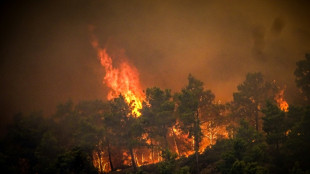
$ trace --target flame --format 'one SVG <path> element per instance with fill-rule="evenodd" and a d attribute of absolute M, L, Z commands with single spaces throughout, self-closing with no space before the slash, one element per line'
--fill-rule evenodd
<path fill-rule="evenodd" d="M 101 150 L 100 155 L 99 157 L 98 152 L 95 151 L 94 150 L 92 155 L 93 157 L 93 165 L 99 170 L 97 171 L 107 172 L 111 171 L 111 168 L 107 158 L 106 159 L 106 154 L 102 151 Z"/>
<path fill-rule="evenodd" d="M 288 112 L 288 108 L 289 106 L 287 102 L 285 101 L 284 96 L 284 90 L 280 90 L 280 91 L 275 97 L 275 99 L 280 109 L 285 112 Z"/>
<path fill-rule="evenodd" d="M 106 49 L 100 47 L 97 39 L 92 34 L 92 39 L 91 43 L 94 49 L 96 49 L 101 64 L 105 71 L 103 82 L 110 90 L 107 95 L 107 99 L 110 100 L 117 97 L 121 94 L 123 95 L 127 103 L 133 107 L 132 114 L 138 117 L 142 114 L 138 111 L 142 108 L 142 102 L 145 97 L 140 87 L 139 74 L 136 68 L 128 63 L 125 59 L 116 66 L 113 66 L 113 58 L 108 54 Z M 168 134 L 168 138 L 171 149 L 180 156 L 188 156 L 194 154 L 194 137 L 188 137 L 188 134 L 184 134 L 180 128 L 178 128 L 177 123 L 172 128 Z M 142 137 L 151 148 L 142 147 L 135 149 L 134 156 L 137 166 L 148 164 L 161 162 L 163 160 L 160 147 L 160 143 L 149 137 L 145 133 Z M 211 136 L 210 132 L 211 130 L 206 123 L 205 125 L 202 125 L 204 136 L 200 144 L 199 152 L 201 153 L 209 146 L 213 145 L 217 138 L 221 136 L 227 138 L 228 136 L 224 126 L 222 127 L 212 128 L 213 132 Z M 99 153 L 94 151 L 93 154 L 93 164 L 99 171 L 106 172 L 110 172 L 111 168 L 107 153 L 102 149 Z M 118 165 L 120 160 L 123 165 L 131 166 L 131 156 L 122 148 L 121 153 L 116 159 L 116 164 L 113 162 L 114 167 Z M 283 101 L 283 92 L 278 96 L 282 96 L 281 101 Z M 90 31 L 94 30 L 91 26 Z"/>
<path fill-rule="evenodd" d="M 98 40 L 94 39 L 91 43 L 93 47 L 97 50 L 98 57 L 100 58 L 100 63 L 104 68 L 106 73 L 103 82 L 106 85 L 110 88 L 110 90 L 107 96 L 107 99 L 110 100 L 117 97 L 121 94 L 123 95 L 127 103 L 131 105 L 133 109 L 132 113 L 138 117 L 142 114 L 138 111 L 142 108 L 142 102 L 144 95 L 140 87 L 139 74 L 136 68 L 132 66 L 126 61 L 122 61 L 119 65 L 119 67 L 113 67 L 113 62 L 111 56 L 108 55 L 106 49 L 99 48 Z"/>
<path fill-rule="evenodd" d="M 228 138 L 228 131 L 226 130 L 226 126 L 228 125 L 222 125 L 213 127 L 210 120 L 201 125 L 202 132 L 204 136 L 202 138 L 202 142 L 201 140 L 199 151 L 200 153 L 204 152 L 204 151 L 207 147 L 211 147 L 215 144 L 217 139 L 222 138 Z"/>

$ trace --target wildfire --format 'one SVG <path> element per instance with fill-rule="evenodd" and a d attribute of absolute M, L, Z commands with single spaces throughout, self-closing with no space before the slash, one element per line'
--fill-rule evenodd
<path fill-rule="evenodd" d="M 98 56 L 100 59 L 101 64 L 104 68 L 106 73 L 103 82 L 106 85 L 110 88 L 110 90 L 106 99 L 110 100 L 117 97 L 121 94 L 123 95 L 127 103 L 133 107 L 133 114 L 138 117 L 142 114 L 138 111 L 142 108 L 142 102 L 144 95 L 140 87 L 139 74 L 136 68 L 130 65 L 127 61 L 123 60 L 118 67 L 113 67 L 113 62 L 111 56 L 108 55 L 106 49 L 100 48 L 97 40 L 93 38 L 92 45 L 97 51 Z"/>
<path fill-rule="evenodd" d="M 97 39 L 92 34 L 92 41 L 91 43 L 94 49 L 96 49 L 101 64 L 105 71 L 105 75 L 102 82 L 110 89 L 107 96 L 108 101 L 122 94 L 129 105 L 133 107 L 132 112 L 135 117 L 138 117 L 142 114 L 138 111 L 142 108 L 142 102 L 145 97 L 140 87 L 139 74 L 136 68 L 130 64 L 122 57 L 122 61 L 115 66 L 115 62 L 113 62 L 113 58 L 107 53 L 107 49 L 100 47 Z M 143 137 L 146 141 L 149 147 L 142 147 L 135 149 L 133 155 L 137 166 L 148 164 L 161 162 L 163 159 L 160 146 L 161 142 L 152 138 L 148 137 L 148 134 L 144 134 Z M 189 138 L 187 134 L 182 133 L 181 129 L 177 127 L 177 122 L 171 129 L 171 130 L 167 135 L 168 148 L 177 153 L 179 157 L 184 156 L 188 156 L 194 153 L 193 147 L 194 145 L 194 138 Z M 107 154 L 103 148 L 98 151 L 93 151 L 93 163 L 95 167 L 97 167 L 100 172 L 107 172 L 111 171 L 111 166 Z M 200 144 L 199 152 L 202 153 L 207 146 L 214 144 L 214 141 L 220 136 L 225 134 L 225 130 L 220 128 L 212 132 L 212 135 L 208 137 L 204 136 L 203 140 Z M 128 166 L 132 165 L 131 156 L 125 151 L 122 150 L 120 154 L 113 154 L 118 158 L 115 158 L 113 164 L 120 166 L 124 165 Z M 204 125 L 205 131 L 210 130 Z"/>
<path fill-rule="evenodd" d="M 285 112 L 288 112 L 288 107 L 289 107 L 288 103 L 284 100 L 284 90 L 280 90 L 280 91 L 275 97 L 275 99 L 280 109 Z"/>

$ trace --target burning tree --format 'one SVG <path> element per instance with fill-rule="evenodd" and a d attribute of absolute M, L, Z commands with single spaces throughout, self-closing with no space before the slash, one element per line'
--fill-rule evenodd
<path fill-rule="evenodd" d="M 203 139 L 202 145 L 205 145 L 202 149 L 206 148 L 207 145 L 211 145 L 210 146 L 214 144 L 216 139 L 221 136 L 226 136 L 226 132 L 225 127 L 227 120 L 226 116 L 227 106 L 223 104 L 217 102 L 212 101 L 212 104 L 209 104 L 203 107 L 201 111 L 202 112 L 201 116 L 202 126 L 202 131 L 208 142 L 207 143 L 205 139 Z"/>
<path fill-rule="evenodd" d="M 188 133 L 188 137 L 193 137 L 194 141 L 194 148 L 196 159 L 196 168 L 198 174 L 199 172 L 198 160 L 199 152 L 199 144 L 202 139 L 201 122 L 199 117 L 201 113 L 201 108 L 207 105 L 211 104 L 214 99 L 214 94 L 209 90 L 204 90 L 203 84 L 204 83 L 194 78 L 191 74 L 188 77 L 188 84 L 176 97 L 178 101 L 178 106 L 179 118 L 181 122 L 179 127 L 186 133 Z"/>
<path fill-rule="evenodd" d="M 174 115 L 174 111 L 175 105 L 172 99 L 171 91 L 167 89 L 164 91 L 156 87 L 146 89 L 146 100 L 143 104 L 142 115 L 143 124 L 148 136 L 152 150 L 152 158 L 154 161 L 153 147 L 154 141 L 162 143 L 162 147 L 169 149 L 168 137 L 167 137 L 170 130 L 172 129 L 176 122 L 176 119 Z"/>
<path fill-rule="evenodd" d="M 233 102 L 231 103 L 233 116 L 236 118 L 242 119 L 246 118 L 256 129 L 258 132 L 260 123 L 260 113 L 267 100 L 274 101 L 276 96 L 279 92 L 279 87 L 274 83 L 265 81 L 261 73 L 248 73 L 245 80 L 242 84 L 238 85 L 238 92 L 233 93 Z"/>
<path fill-rule="evenodd" d="M 131 164 L 135 171 L 137 166 L 134 153 L 134 149 L 139 146 L 140 142 L 141 144 L 143 140 L 142 138 L 143 130 L 140 123 L 140 119 L 139 119 L 135 117 L 133 112 L 132 111 L 132 107 L 126 102 L 125 98 L 121 95 L 119 97 L 114 99 L 110 101 L 111 111 L 111 112 L 106 115 L 106 120 L 110 122 L 110 128 L 114 135 L 114 140 L 116 145 L 117 144 L 120 148 L 124 148 L 128 150 L 130 156 Z"/>

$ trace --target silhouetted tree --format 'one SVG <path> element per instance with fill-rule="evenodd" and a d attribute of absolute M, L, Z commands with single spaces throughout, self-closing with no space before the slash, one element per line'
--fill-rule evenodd
<path fill-rule="evenodd" d="M 213 100 L 212 103 L 210 103 L 201 108 L 201 121 L 204 126 L 206 130 L 203 131 L 205 132 L 204 136 L 209 138 L 210 142 L 210 145 L 213 145 L 215 141 L 214 140 L 218 137 L 216 136 L 220 133 L 219 130 L 220 126 L 226 124 L 227 120 L 225 112 L 226 112 L 226 105 L 218 103 L 215 103 Z"/>
<path fill-rule="evenodd" d="M 1 149 L 1 153 L 6 156 L 7 169 L 9 173 L 13 172 L 14 173 L 34 173 L 38 172 L 37 163 L 38 165 L 38 159 L 36 153 L 36 149 L 40 146 L 42 138 L 47 130 L 47 124 L 48 124 L 44 118 L 41 113 L 34 113 L 27 116 L 20 114 L 15 115 L 13 124 L 10 126 L 7 134 L 2 141 L 3 146 Z"/>
<path fill-rule="evenodd" d="M 310 54 L 306 54 L 305 56 L 305 60 L 298 61 L 297 64 L 296 62 L 297 67 L 294 73 L 296 77 L 296 81 L 297 87 L 299 87 L 302 91 L 306 98 L 308 105 L 310 102 Z"/>
<path fill-rule="evenodd" d="M 257 132 L 253 127 L 249 125 L 249 123 L 244 120 L 240 120 L 240 126 L 237 131 L 236 136 L 232 139 L 224 140 L 226 150 L 222 154 L 222 160 L 220 160 L 218 166 L 220 171 L 225 174 L 240 173 L 267 173 L 267 169 L 263 166 L 266 161 L 266 157 L 265 150 L 266 152 L 266 147 L 264 143 L 262 135 Z M 214 148 L 217 148 L 217 143 Z M 222 143 L 224 142 L 219 142 Z"/>
<path fill-rule="evenodd" d="M 119 97 L 114 99 L 110 102 L 111 112 L 106 115 L 106 121 L 110 121 L 108 122 L 111 123 L 110 127 L 109 127 L 115 136 L 115 140 L 119 145 L 124 147 L 128 150 L 131 157 L 132 166 L 136 172 L 137 168 L 134 153 L 134 148 L 138 147 L 143 141 L 141 135 L 143 134 L 143 130 L 139 119 L 134 116 L 132 112 L 132 108 L 127 104 L 123 96 L 121 94 Z"/>
<path fill-rule="evenodd" d="M 272 102 L 267 102 L 265 109 L 263 109 L 263 113 L 266 115 L 262 118 L 263 120 L 263 130 L 266 132 L 267 136 L 266 134 L 267 143 L 275 146 L 276 150 L 279 150 L 279 146 L 284 140 L 286 135 L 285 135 L 287 128 L 286 130 L 285 117 L 285 113 L 279 109 L 276 105 L 271 103 Z"/>
<path fill-rule="evenodd" d="M 197 172 L 199 174 L 199 165 L 198 167 L 199 162 L 198 158 L 199 154 L 199 144 L 201 141 L 202 134 L 201 129 L 201 124 L 200 120 L 201 108 L 207 105 L 210 105 L 214 99 L 214 94 L 209 90 L 204 90 L 203 84 L 204 83 L 194 78 L 191 74 L 188 77 L 188 85 L 182 89 L 181 93 L 176 95 L 176 97 L 178 102 L 178 106 L 179 118 L 181 122 L 179 127 L 186 133 L 188 133 L 189 137 L 194 137 L 194 149 L 196 158 Z"/>
<path fill-rule="evenodd" d="M 84 101 L 79 103 L 75 108 L 75 112 L 79 118 L 79 124 L 77 130 L 75 131 L 76 143 L 79 147 L 83 148 L 84 151 L 87 152 L 90 157 L 92 157 L 93 152 L 96 151 L 98 156 L 99 162 L 99 169 L 102 174 L 103 172 L 101 157 L 101 153 L 104 149 L 103 150 L 104 146 L 108 146 L 106 142 L 104 141 L 106 137 L 105 134 L 104 113 L 108 111 L 108 107 L 107 103 L 102 103 L 104 102 L 97 100 L 92 101 Z M 111 169 L 113 169 L 112 163 L 110 163 Z"/>
<path fill-rule="evenodd" d="M 37 163 L 35 166 L 36 169 L 38 173 L 56 173 L 57 171 L 55 166 L 57 161 L 58 155 L 62 153 L 63 151 L 64 150 L 60 148 L 57 137 L 52 131 L 54 130 L 50 130 L 46 132 L 45 132 L 38 146 L 35 151 L 35 155 L 37 159 Z"/>
<path fill-rule="evenodd" d="M 310 107 L 304 107 L 302 108 L 289 110 L 288 117 L 295 116 L 299 115 L 291 128 L 290 130 L 289 128 L 289 133 L 287 139 L 285 143 L 285 147 L 284 152 L 287 157 L 287 161 L 289 161 L 292 168 L 293 168 L 293 164 L 296 169 L 301 169 L 301 170 L 310 172 L 310 125 Z"/>
<path fill-rule="evenodd" d="M 244 82 L 237 86 L 238 92 L 233 93 L 233 101 L 231 105 L 232 107 L 232 113 L 233 117 L 238 118 L 238 120 L 247 118 L 251 124 L 255 126 L 256 130 L 259 131 L 259 113 L 267 100 L 274 100 L 275 95 L 278 91 L 277 86 L 273 83 L 265 81 L 261 73 L 248 73 Z"/>
<path fill-rule="evenodd" d="M 143 104 L 142 112 L 142 116 L 141 117 L 144 125 L 143 125 L 147 132 L 149 137 L 158 141 L 162 138 L 164 142 L 164 146 L 165 148 L 169 148 L 168 142 L 167 135 L 172 128 L 176 121 L 176 119 L 174 115 L 174 109 L 175 105 L 173 101 L 172 100 L 172 96 L 170 90 L 166 90 L 164 91 L 159 88 L 155 87 L 151 88 L 146 89 L 146 100 Z"/>
<path fill-rule="evenodd" d="M 74 148 L 60 155 L 59 156 L 56 163 L 57 173 L 67 173 L 84 174 L 89 173 L 96 174 L 98 173 L 96 169 L 94 167 L 91 160 L 87 154 L 83 150 L 78 147 L 74 147 Z"/>

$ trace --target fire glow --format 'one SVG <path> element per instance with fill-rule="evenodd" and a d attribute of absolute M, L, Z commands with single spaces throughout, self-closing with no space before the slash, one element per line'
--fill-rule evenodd
<path fill-rule="evenodd" d="M 119 96 L 120 94 L 123 95 L 126 101 L 129 105 L 133 107 L 132 112 L 135 116 L 139 117 L 141 114 L 139 110 L 142 108 L 142 103 L 144 96 L 140 86 L 139 74 L 136 68 L 132 66 L 125 60 L 120 63 L 118 68 L 113 67 L 113 62 L 111 56 L 108 55 L 106 49 L 103 49 L 98 46 L 98 41 L 93 38 L 92 45 L 97 51 L 98 56 L 101 64 L 104 68 L 106 73 L 103 82 L 106 85 L 110 88 L 110 90 L 106 99 L 110 100 Z"/>
<path fill-rule="evenodd" d="M 284 98 L 284 90 L 280 90 L 280 93 L 279 91 L 278 95 L 275 96 L 275 99 L 280 109 L 285 112 L 288 112 L 288 108 L 289 106 L 285 99 Z"/>
<path fill-rule="evenodd" d="M 123 95 L 126 101 L 132 108 L 132 113 L 134 117 L 138 117 L 141 115 L 140 110 L 142 107 L 142 102 L 145 97 L 140 84 L 138 70 L 127 62 L 125 58 L 121 57 L 123 61 L 116 65 L 118 66 L 113 66 L 113 58 L 107 53 L 107 49 L 100 47 L 97 39 L 93 35 L 91 45 L 96 49 L 101 64 L 105 71 L 105 75 L 102 82 L 111 90 L 108 92 L 107 99 L 109 100 L 116 98 L 120 95 Z M 186 156 L 184 157 L 194 154 L 194 139 L 189 137 L 188 134 L 184 134 L 175 124 L 167 134 L 168 144 L 168 148 L 173 150 L 179 157 Z M 161 153 L 160 142 L 153 140 L 147 134 L 143 137 L 151 148 L 138 148 L 134 150 L 134 156 L 137 166 L 157 163 L 163 160 Z M 108 172 L 112 170 L 108 159 L 108 155 L 102 148 L 99 153 L 94 151 L 93 156 L 94 160 L 93 161 L 94 166 L 98 168 L 99 171 Z M 227 137 L 227 132 L 224 128 L 219 128 L 210 136 L 203 136 L 200 145 L 199 152 L 202 153 L 206 148 L 214 143 L 218 137 Z M 123 153 L 118 156 L 122 164 L 118 164 L 131 166 L 131 157 L 124 150 Z M 207 135 L 209 130 L 207 123 L 201 126 L 205 135 Z"/>

